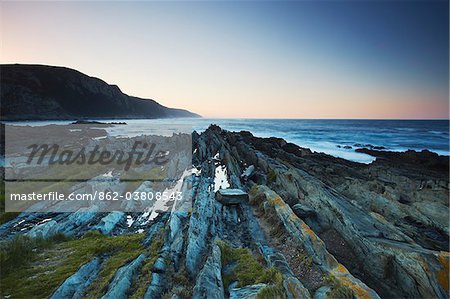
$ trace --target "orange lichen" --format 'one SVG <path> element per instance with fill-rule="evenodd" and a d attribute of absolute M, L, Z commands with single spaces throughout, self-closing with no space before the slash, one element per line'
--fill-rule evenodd
<path fill-rule="evenodd" d="M 447 293 L 449 292 L 449 257 L 450 257 L 448 252 L 443 252 L 439 255 L 438 260 L 442 267 L 438 272 L 437 274 L 437 278 L 438 282 Z"/>
<path fill-rule="evenodd" d="M 345 286 L 349 288 L 353 291 L 357 298 L 366 299 L 370 299 L 374 297 L 364 288 L 360 285 L 351 280 L 349 277 L 345 276 L 340 276 L 336 278 Z"/>
<path fill-rule="evenodd" d="M 369 299 L 373 298 L 367 291 L 367 290 L 358 285 L 355 284 L 351 289 L 356 293 L 358 298 L 365 299 Z"/>
<path fill-rule="evenodd" d="M 281 197 L 274 197 L 276 198 L 272 198 L 271 201 L 274 205 L 282 206 L 286 205 L 285 204 Z"/>
<path fill-rule="evenodd" d="M 313 241 L 317 240 L 317 235 L 310 229 L 308 225 L 303 222 L 302 221 L 301 225 L 304 232 L 310 236 Z"/>
<path fill-rule="evenodd" d="M 341 264 L 337 264 L 339 265 L 334 269 L 334 271 L 339 273 L 342 274 L 348 274 L 348 270 Z"/>
<path fill-rule="evenodd" d="M 297 298 L 301 299 L 302 297 L 300 293 L 298 292 L 297 291 L 295 286 L 290 279 L 288 283 L 288 288 L 291 295 L 295 297 L 293 298 Z"/>

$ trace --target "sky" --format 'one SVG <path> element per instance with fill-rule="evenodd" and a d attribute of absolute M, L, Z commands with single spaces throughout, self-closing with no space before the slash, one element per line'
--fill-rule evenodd
<path fill-rule="evenodd" d="M 448 1 L 336 1 L 202 1 L 166 2 L 150 1 L 128 2 L 124 1 L 72 2 L 0 2 L 0 58 L 2 63 L 27 63 L 66 66 L 119 86 L 124 93 L 144 98 L 151 98 L 166 106 L 188 109 L 205 117 L 240 118 L 398 118 L 416 119 L 449 118 L 449 12 Z"/>

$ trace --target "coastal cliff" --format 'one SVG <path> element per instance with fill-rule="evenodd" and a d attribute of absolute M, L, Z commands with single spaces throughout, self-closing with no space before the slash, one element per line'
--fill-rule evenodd
<path fill-rule="evenodd" d="M 229 132 L 213 125 L 201 134 L 193 133 L 193 174 L 185 178 L 182 186 L 193 195 L 187 209 L 164 213 L 149 222 L 142 221 L 143 214 L 118 212 L 104 213 L 24 213 L 0 227 L 0 235 L 3 240 L 16 240 L 20 234 L 35 240 L 39 237 L 52 241 L 44 246 L 32 243 L 38 253 L 29 261 L 34 265 L 31 270 L 18 270 L 2 276 L 2 295 L 14 297 L 38 293 L 55 298 L 69 297 L 78 298 L 384 298 L 448 298 L 449 294 L 449 202 L 448 158 L 427 152 L 394 153 L 363 150 L 378 158 L 372 164 L 361 164 L 310 151 L 279 138 L 258 138 L 247 132 Z M 151 187 L 145 182 L 134 189 L 146 190 Z M 34 278 L 13 279 L 20 274 Z M 65 252 L 65 257 L 55 256 L 54 252 Z M 128 218 L 137 219 L 128 225 Z M 97 190 L 100 186 L 91 186 L 91 190 Z M 109 191 L 117 188 L 109 184 Z"/>
<path fill-rule="evenodd" d="M 75 119 L 89 119 L 140 118 L 200 117 L 198 115 L 186 110 L 170 108 L 164 106 L 151 99 L 144 99 L 124 94 L 117 85 L 110 85 L 100 79 L 88 76 L 75 70 L 63 67 L 35 65 L 10 64 L 12 65 L 0 65 L 0 74 L 1 86 L 0 95 L 2 107 L 1 112 L 2 120 L 52 120 Z"/>

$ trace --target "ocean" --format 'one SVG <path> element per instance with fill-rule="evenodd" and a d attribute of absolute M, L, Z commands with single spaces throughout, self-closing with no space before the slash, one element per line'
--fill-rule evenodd
<path fill-rule="evenodd" d="M 112 121 L 124 121 L 128 125 L 118 125 L 106 129 L 111 136 L 137 136 L 146 132 L 148 128 L 160 124 L 169 124 L 175 128 L 179 126 L 187 127 L 198 132 L 204 131 L 211 124 L 216 124 L 224 129 L 232 131 L 239 131 L 244 130 L 252 132 L 255 136 L 264 137 L 279 137 L 303 147 L 309 148 L 316 152 L 321 152 L 353 161 L 364 163 L 369 163 L 375 159 L 371 156 L 355 152 L 355 148 L 363 146 L 371 146 L 382 147 L 386 150 L 394 151 L 419 150 L 426 149 L 441 155 L 449 155 L 449 120 L 371 120 L 291 119 L 233 119 L 182 118 L 178 119 L 171 119 L 99 120 L 103 122 Z M 32 121 L 28 122 L 11 122 L 11 124 L 20 125 L 42 126 L 48 124 L 68 124 L 70 121 Z"/>

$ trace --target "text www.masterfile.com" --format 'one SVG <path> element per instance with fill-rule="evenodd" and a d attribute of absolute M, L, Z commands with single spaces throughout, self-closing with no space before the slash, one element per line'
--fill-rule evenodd
<path fill-rule="evenodd" d="M 68 194 L 50 191 L 45 193 L 38 193 L 34 192 L 30 193 L 10 193 L 10 201 L 87 201 L 92 201 L 96 200 L 105 201 L 132 200 L 139 201 L 168 201 L 181 200 L 184 194 L 180 191 L 149 192 L 127 192 L 123 193 L 115 192 L 100 192 L 96 191 L 92 193 L 77 193 L 73 192 Z"/>

